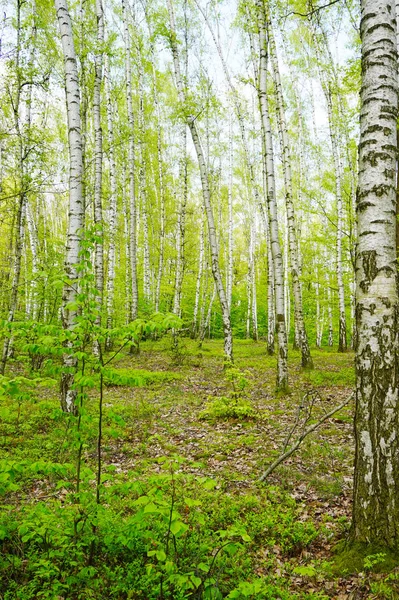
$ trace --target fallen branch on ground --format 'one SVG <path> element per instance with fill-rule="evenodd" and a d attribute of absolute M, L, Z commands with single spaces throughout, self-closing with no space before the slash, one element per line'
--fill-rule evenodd
<path fill-rule="evenodd" d="M 323 416 L 318 422 L 309 427 L 303 431 L 295 443 L 286 451 L 281 454 L 266 470 L 262 475 L 258 481 L 264 481 L 277 467 L 294 453 L 299 447 L 302 442 L 307 436 L 318 428 L 322 424 L 328 419 L 348 404 L 354 397 L 354 393 L 352 393 L 346 400 L 339 405 L 335 407 L 330 411 Z M 297 417 L 296 423 L 297 425 L 298 418 Z M 287 445 L 285 444 L 284 451 Z"/>

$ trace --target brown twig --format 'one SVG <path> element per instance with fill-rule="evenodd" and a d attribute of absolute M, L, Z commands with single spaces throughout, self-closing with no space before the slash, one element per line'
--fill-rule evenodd
<path fill-rule="evenodd" d="M 314 431 L 329 418 L 333 415 L 340 410 L 350 402 L 354 396 L 353 392 L 346 400 L 339 405 L 335 407 L 321 418 L 318 422 L 309 427 L 303 431 L 295 443 L 290 448 L 290 449 L 282 453 L 266 470 L 262 475 L 258 481 L 264 481 L 277 467 L 294 453 L 299 447 L 302 442 L 308 435 Z"/>

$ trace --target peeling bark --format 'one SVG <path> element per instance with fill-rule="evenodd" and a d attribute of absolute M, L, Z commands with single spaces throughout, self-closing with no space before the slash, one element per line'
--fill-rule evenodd
<path fill-rule="evenodd" d="M 399 435 L 398 318 L 399 308 L 396 245 L 396 188 L 398 93 L 398 79 L 395 0 L 361 0 L 362 75 L 359 158 L 359 181 L 357 198 L 358 240 L 356 263 L 356 396 L 355 439 L 356 443 L 352 534 L 352 540 L 397 549 L 399 545 Z"/>

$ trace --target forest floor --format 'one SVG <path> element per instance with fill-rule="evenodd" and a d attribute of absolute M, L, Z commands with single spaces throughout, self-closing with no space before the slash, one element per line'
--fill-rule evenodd
<path fill-rule="evenodd" d="M 0 598 L 5 600 L 99 598 L 181 599 L 185 598 L 350 599 L 399 599 L 399 571 L 375 573 L 383 556 L 367 556 L 361 565 L 340 563 L 333 548 L 349 534 L 353 468 L 353 401 L 304 439 L 299 449 L 260 483 L 260 476 L 282 451 L 291 431 L 288 447 L 295 442 L 303 427 L 314 423 L 350 396 L 354 386 L 353 353 L 339 354 L 331 349 L 312 350 L 315 370 L 301 371 L 299 352 L 290 351 L 290 393 L 282 395 L 275 394 L 275 357 L 267 356 L 264 342 L 235 341 L 235 369 L 229 376 L 223 368 L 222 341 L 205 341 L 201 349 L 191 340 L 181 339 L 175 349 L 167 337 L 159 341 L 145 341 L 138 355 L 123 354 L 114 359 L 113 368 L 120 378 L 110 378 L 104 390 L 103 461 L 100 508 L 93 499 L 95 485 L 98 390 L 90 390 L 78 433 L 58 408 L 57 383 L 48 376 L 31 375 L 27 361 L 10 363 L 11 372 L 35 380 L 35 387 L 15 397 L 3 396 L 0 417 L 0 496 L 1 513 Z M 81 448 L 80 494 L 76 494 L 76 458 Z"/>

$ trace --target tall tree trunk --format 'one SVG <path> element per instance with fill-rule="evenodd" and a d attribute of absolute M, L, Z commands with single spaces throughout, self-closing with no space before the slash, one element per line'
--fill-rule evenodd
<path fill-rule="evenodd" d="M 313 368 L 313 362 L 311 356 L 303 315 L 302 291 L 299 277 L 300 263 L 298 252 L 297 227 L 293 199 L 292 172 L 292 163 L 288 133 L 285 114 L 285 106 L 275 43 L 271 22 L 269 20 L 269 34 L 270 56 L 275 87 L 277 104 L 277 120 L 280 133 L 281 146 L 283 165 L 283 171 L 285 190 L 285 202 L 287 219 L 289 260 L 291 268 L 291 275 L 293 291 L 294 305 L 294 318 L 300 341 L 300 346 L 302 358 L 302 366 L 305 368 Z"/>
<path fill-rule="evenodd" d="M 339 317 L 339 335 L 338 352 L 345 352 L 347 349 L 347 333 L 345 303 L 345 291 L 343 279 L 342 245 L 343 233 L 343 219 L 344 215 L 343 211 L 342 190 L 342 174 L 343 170 L 342 166 L 341 151 L 338 136 L 338 129 L 334 117 L 333 92 L 329 76 L 319 67 L 320 78 L 327 105 L 327 110 L 330 136 L 335 178 L 335 192 L 337 204 L 337 226 L 336 249 L 336 267 L 338 291 Z M 312 30 L 318 61 L 320 64 L 320 42 L 313 25 Z M 333 72 L 334 73 L 333 65 L 331 65 Z M 339 83 L 335 81 L 336 86 Z"/>
<path fill-rule="evenodd" d="M 197 156 L 199 166 L 204 204 L 208 225 L 208 232 L 211 255 L 211 266 L 222 314 L 224 337 L 224 351 L 225 357 L 228 362 L 233 362 L 233 342 L 229 311 L 219 263 L 219 253 L 209 185 L 209 176 L 203 151 L 194 116 L 186 113 L 185 118 L 190 132 Z M 176 38 L 176 31 L 174 13 L 172 1 L 168 0 L 169 16 L 171 29 L 170 42 L 173 58 L 177 89 L 181 106 L 186 110 L 186 99 L 181 75 L 178 48 Z"/>
<path fill-rule="evenodd" d="M 399 545 L 399 460 L 399 424 L 398 321 L 399 309 L 396 243 L 396 180 L 397 158 L 398 77 L 395 6 L 395 0 L 361 0 L 362 76 L 359 157 L 359 179 L 357 199 L 358 239 L 356 258 L 356 314 L 357 330 L 356 363 L 355 467 L 352 536 L 353 541 L 398 549 Z"/>
<path fill-rule="evenodd" d="M 82 189 L 83 168 L 81 126 L 79 82 L 71 19 L 69 13 L 66 0 L 55 0 L 55 4 L 61 39 L 64 59 L 66 100 L 67 110 L 70 167 L 69 188 L 69 218 L 66 249 L 65 270 L 68 283 L 64 286 L 62 315 L 63 327 L 67 330 L 72 330 L 76 322 L 77 312 L 75 308 L 70 308 L 69 304 L 74 302 L 77 294 L 76 286 L 78 279 L 77 265 L 80 259 L 80 251 L 81 233 L 84 221 L 84 211 Z M 75 412 L 77 392 L 73 387 L 74 377 L 73 370 L 76 366 L 76 358 L 71 354 L 67 354 L 62 358 L 65 369 L 61 377 L 61 405 L 63 410 L 67 412 Z M 73 342 L 67 342 L 66 347 L 71 348 Z"/>
<path fill-rule="evenodd" d="M 268 106 L 267 85 L 267 54 L 266 17 L 262 0 L 257 0 L 260 57 L 259 70 L 259 86 L 258 90 L 259 102 L 262 125 L 262 134 L 264 138 L 264 147 L 266 154 L 267 197 L 270 226 L 270 236 L 274 270 L 276 323 L 278 346 L 277 388 L 284 392 L 288 387 L 287 339 L 285 317 L 284 292 L 284 271 L 281 248 L 279 237 L 274 168 L 272 137 Z"/>
<path fill-rule="evenodd" d="M 197 322 L 197 318 L 200 298 L 201 288 L 201 284 L 203 272 L 204 256 L 204 235 L 205 231 L 204 220 L 203 216 L 201 214 L 200 233 L 200 245 L 199 249 L 198 270 L 196 282 L 195 302 L 194 304 L 193 321 L 192 334 L 195 339 L 198 327 Z"/>
<path fill-rule="evenodd" d="M 252 307 L 251 311 L 252 331 L 252 337 L 254 341 L 258 341 L 258 329 L 257 306 L 256 278 L 256 261 L 255 257 L 256 243 L 256 222 L 254 217 L 252 220 L 250 234 L 250 281 L 251 289 Z"/>
<path fill-rule="evenodd" d="M 327 104 L 334 165 L 336 188 L 337 212 L 337 218 L 336 260 L 339 307 L 339 338 L 338 351 L 343 352 L 347 350 L 347 335 L 345 306 L 345 293 L 343 279 L 342 244 L 343 232 L 343 214 L 342 191 L 342 167 L 339 147 L 338 145 L 336 128 L 333 120 L 332 99 L 331 87 L 328 83 L 325 89 Z"/>
<path fill-rule="evenodd" d="M 13 100 L 13 111 L 14 125 L 18 142 L 18 146 L 19 188 L 17 198 L 18 198 L 15 229 L 15 248 L 13 260 L 13 277 L 11 289 L 11 295 L 8 313 L 7 323 L 11 324 L 14 320 L 17 308 L 21 271 L 21 265 L 23 252 L 26 212 L 26 185 L 25 146 L 24 133 L 21 121 L 20 109 L 21 101 L 22 80 L 21 69 L 21 14 L 22 0 L 17 0 L 17 33 L 15 65 L 16 79 L 16 87 L 15 96 Z M 11 353 L 12 343 L 12 339 L 8 334 L 4 341 L 1 361 L 0 366 L 0 374 L 4 374 L 7 361 Z"/>
<path fill-rule="evenodd" d="M 104 280 L 104 243 L 102 193 L 103 146 L 103 139 L 101 121 L 101 89 L 103 73 L 104 20 L 104 16 L 102 0 L 96 0 L 97 45 L 95 57 L 95 67 L 93 101 L 94 133 L 94 167 L 95 171 L 94 180 L 94 219 L 96 240 L 95 245 L 95 280 L 97 296 L 96 300 L 97 304 L 98 315 L 96 319 L 96 324 L 101 326 L 101 316 L 103 296 Z M 94 348 L 96 353 L 98 353 L 98 342 L 96 342 Z"/>
<path fill-rule="evenodd" d="M 137 213 L 135 189 L 135 143 L 134 124 L 133 101 L 132 76 L 131 67 L 131 51 L 129 25 L 126 7 L 126 0 L 122 0 L 122 11 L 124 30 L 125 58 L 126 94 L 127 104 L 127 112 L 129 128 L 129 149 L 128 153 L 129 171 L 129 210 L 130 214 L 129 229 L 129 251 L 130 273 L 131 277 L 130 288 L 131 297 L 130 306 L 130 320 L 133 321 L 138 317 L 138 295 L 137 272 Z"/>
<path fill-rule="evenodd" d="M 104 73 L 105 91 L 107 115 L 107 134 L 110 181 L 110 193 L 108 213 L 109 244 L 108 251 L 108 270 L 106 296 L 107 297 L 106 312 L 106 325 L 108 329 L 112 329 L 113 323 L 114 289 L 115 285 L 115 273 L 116 227 L 117 203 L 117 189 L 116 168 L 114 147 L 115 143 L 113 123 L 113 116 L 110 78 L 109 59 L 107 55 L 105 56 Z M 110 340 L 107 338 L 107 349 L 110 349 Z"/>
<path fill-rule="evenodd" d="M 179 185 L 179 190 L 177 194 L 179 198 L 179 202 L 177 210 L 176 237 L 176 252 L 175 275 L 173 309 L 173 313 L 180 316 L 181 308 L 181 294 L 183 281 L 184 267 L 185 222 L 186 220 L 186 209 L 188 194 L 187 148 L 187 125 L 183 122 L 181 139 L 182 151 L 180 162 Z"/>
<path fill-rule="evenodd" d="M 155 310 L 158 313 L 160 304 L 161 284 L 163 275 L 164 263 L 165 235 L 165 222 L 166 218 L 165 211 L 165 193 L 163 157 L 161 120 L 160 107 L 158 95 L 156 70 L 155 63 L 154 45 L 151 44 L 152 77 L 153 91 L 156 119 L 157 141 L 157 159 L 158 171 L 160 230 L 159 231 L 159 248 L 158 265 L 155 286 L 155 296 L 154 300 Z M 149 28 L 150 36 L 152 38 L 152 32 L 150 24 L 150 20 L 146 13 L 147 23 Z"/>
<path fill-rule="evenodd" d="M 145 128 L 144 97 L 144 80 L 142 48 L 137 43 L 138 61 L 138 77 L 139 99 L 138 125 L 139 131 L 138 135 L 139 155 L 139 194 L 141 210 L 141 218 L 143 226 L 143 295 L 146 302 L 150 304 L 151 298 L 151 279 L 150 249 L 149 240 L 148 213 L 148 204 L 146 183 L 145 148 L 146 133 Z"/>
<path fill-rule="evenodd" d="M 228 247 L 226 289 L 227 300 L 230 316 L 231 314 L 232 293 L 233 283 L 233 269 L 234 265 L 233 260 L 234 245 L 233 230 L 233 150 L 232 127 L 232 121 L 230 116 L 229 121 L 229 169 L 228 192 Z"/>

